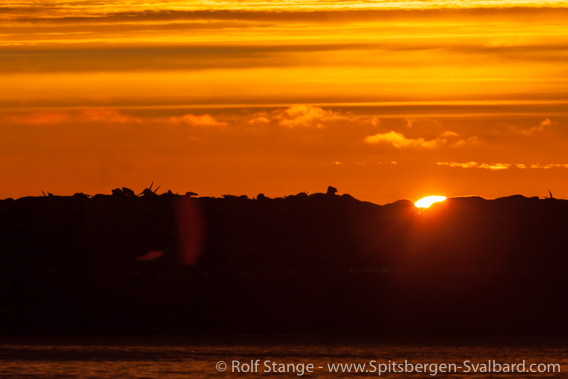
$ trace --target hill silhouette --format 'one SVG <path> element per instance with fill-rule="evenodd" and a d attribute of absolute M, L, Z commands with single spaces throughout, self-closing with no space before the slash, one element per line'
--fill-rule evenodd
<path fill-rule="evenodd" d="M 0 201 L 0 334 L 150 334 L 157 333 L 226 334 L 256 333 L 397 335 L 402 334 L 489 335 L 568 335 L 566 293 L 568 282 L 568 201 L 551 198 L 543 199 L 514 196 L 492 200 L 475 197 L 453 198 L 436 204 L 420 214 L 412 202 L 405 200 L 381 206 L 341 195 L 331 186 L 327 193 L 301 194 L 271 199 L 261 194 L 252 200 L 245 196 L 197 197 L 194 192 L 181 196 L 170 192 L 159 195 L 151 188 L 139 195 L 125 188 L 114 190 L 112 195 L 27 197 Z"/>

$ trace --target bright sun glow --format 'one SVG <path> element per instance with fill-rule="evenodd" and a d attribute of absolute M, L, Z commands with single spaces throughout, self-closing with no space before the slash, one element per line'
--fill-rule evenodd
<path fill-rule="evenodd" d="M 422 198 L 414 203 L 417 208 L 426 208 L 430 207 L 433 203 L 440 202 L 441 202 L 447 199 L 447 197 L 443 196 L 430 196 Z"/>

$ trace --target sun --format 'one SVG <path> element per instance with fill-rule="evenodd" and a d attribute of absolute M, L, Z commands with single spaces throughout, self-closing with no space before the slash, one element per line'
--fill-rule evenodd
<path fill-rule="evenodd" d="M 443 196 L 428 196 L 419 200 L 414 203 L 417 208 L 422 209 L 428 208 L 434 203 L 441 202 L 447 199 L 447 197 Z"/>

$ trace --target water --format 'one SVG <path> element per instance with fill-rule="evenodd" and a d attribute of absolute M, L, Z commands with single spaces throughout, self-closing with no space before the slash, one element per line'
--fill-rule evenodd
<path fill-rule="evenodd" d="M 375 365 L 391 362 L 402 363 L 406 360 L 411 364 L 426 363 L 430 364 L 453 363 L 461 365 L 468 360 L 473 364 L 486 363 L 492 359 L 500 363 L 518 363 L 526 359 L 527 368 L 530 363 L 558 363 L 562 372 L 533 374 L 523 373 L 479 373 L 468 375 L 463 372 L 432 375 L 432 371 L 423 374 L 383 373 L 380 377 L 395 378 L 411 377 L 472 378 L 489 378 L 497 376 L 501 378 L 566 378 L 568 370 L 567 348 L 563 345 L 528 344 L 524 345 L 498 344 L 485 345 L 481 344 L 460 345 L 452 344 L 397 344 L 351 343 L 299 344 L 291 343 L 275 344 L 255 341 L 244 343 L 213 343 L 209 342 L 192 344 L 168 343 L 81 343 L 23 344 L 15 343 L 0 345 L 0 377 L 10 377 L 65 378 L 70 377 L 93 378 L 195 378 L 258 377 L 262 376 L 319 378 L 328 377 L 339 378 L 378 377 L 378 373 L 369 364 L 376 361 Z M 328 364 L 366 363 L 367 373 L 330 373 Z M 267 374 L 262 371 L 281 368 L 270 363 L 285 364 L 288 372 Z M 240 369 L 249 373 L 231 373 L 233 362 L 240 362 Z M 216 368 L 219 361 L 227 362 L 227 370 L 221 374 Z M 256 360 L 260 360 L 256 372 L 250 372 Z M 306 368 L 309 363 L 314 364 L 313 373 L 307 372 Z"/>

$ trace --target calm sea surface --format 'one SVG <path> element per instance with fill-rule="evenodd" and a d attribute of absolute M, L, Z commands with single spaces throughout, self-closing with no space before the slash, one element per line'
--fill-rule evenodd
<path fill-rule="evenodd" d="M 11 343 L 0 344 L 0 377 L 15 377 L 62 378 L 68 377 L 97 378 L 113 377 L 122 378 L 193 378 L 259 377 L 263 376 L 320 378 L 325 377 L 341 378 L 378 377 L 379 365 L 383 364 L 382 369 L 389 369 L 384 365 L 391 365 L 391 372 L 382 373 L 379 377 L 396 378 L 410 377 L 473 378 L 568 378 L 568 349 L 562 344 L 480 344 L 403 344 L 347 343 L 303 344 L 291 343 L 276 344 L 263 341 L 228 343 L 206 342 L 195 343 L 154 343 L 150 344 L 115 342 L 109 343 L 92 342 L 82 343 Z M 558 364 L 562 372 L 550 373 L 496 373 L 478 372 L 489 368 L 490 360 L 500 365 L 526 362 L 527 370 L 532 363 Z M 406 362 L 413 365 L 428 364 L 430 369 L 425 373 L 415 373 L 392 372 L 392 363 L 402 365 Z M 455 364 L 459 372 L 434 374 L 433 369 L 451 363 Z M 343 372 L 334 373 L 331 364 L 341 372 L 340 363 L 344 368 L 351 367 L 352 373 Z M 362 372 L 355 372 L 355 367 L 348 364 L 365 364 Z M 308 372 L 309 363 L 314 365 L 313 372 Z"/>

